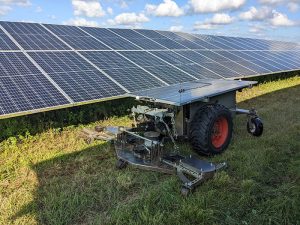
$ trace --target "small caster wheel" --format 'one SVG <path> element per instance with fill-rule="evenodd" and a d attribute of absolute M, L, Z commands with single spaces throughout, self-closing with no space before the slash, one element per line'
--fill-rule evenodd
<path fill-rule="evenodd" d="M 263 123 L 259 117 L 252 117 L 254 118 L 250 118 L 247 123 L 247 131 L 254 136 L 258 137 L 262 135 L 263 131 Z"/>
<path fill-rule="evenodd" d="M 120 169 L 118 170 L 124 169 L 127 165 L 128 163 L 125 161 L 121 159 L 118 159 L 116 163 L 116 169 Z"/>
<path fill-rule="evenodd" d="M 190 189 L 183 187 L 182 187 L 181 191 L 181 195 L 185 197 L 187 197 L 189 195 L 190 191 Z"/>

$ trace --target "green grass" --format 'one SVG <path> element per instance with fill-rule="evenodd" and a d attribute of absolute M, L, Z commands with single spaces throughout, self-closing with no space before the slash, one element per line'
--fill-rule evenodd
<path fill-rule="evenodd" d="M 115 156 L 110 144 L 99 141 L 89 145 L 77 137 L 82 127 L 66 127 L 63 131 L 59 129 L 52 129 L 40 134 L 8 138 L 0 143 L 0 224 L 173 224 L 300 224 L 300 187 L 299 183 L 300 173 L 300 76 L 263 84 L 238 94 L 238 106 L 242 108 L 256 107 L 264 121 L 265 133 L 261 138 L 253 138 L 245 130 L 246 117 L 242 116 L 236 118 L 233 142 L 225 153 L 210 160 L 217 161 L 227 160 L 229 167 L 201 186 L 190 197 L 184 198 L 180 195 L 180 183 L 176 176 L 166 175 L 154 172 L 143 171 L 129 167 L 122 171 L 114 170 Z M 97 122 L 96 124 L 111 125 L 130 125 L 130 120 L 126 116 Z M 188 149 L 188 144 L 183 144 L 181 148 Z"/>

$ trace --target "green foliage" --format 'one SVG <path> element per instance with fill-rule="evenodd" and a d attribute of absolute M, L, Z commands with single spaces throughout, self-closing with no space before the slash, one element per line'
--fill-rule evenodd
<path fill-rule="evenodd" d="M 133 99 L 128 98 L 121 99 L 115 100 L 86 105 L 70 108 L 51 111 L 30 115 L 19 117 L 0 120 L 0 141 L 12 136 L 41 133 L 42 132 L 51 128 L 58 128 L 63 129 L 63 128 L 71 125 L 86 124 L 100 120 L 103 120 L 113 116 L 120 116 L 128 114 L 127 110 L 131 108 L 133 104 Z"/>

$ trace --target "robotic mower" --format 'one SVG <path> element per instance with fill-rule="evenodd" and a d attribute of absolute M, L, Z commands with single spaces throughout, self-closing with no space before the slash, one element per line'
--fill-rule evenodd
<path fill-rule="evenodd" d="M 133 93 L 129 95 L 144 104 L 132 107 L 133 124 L 132 128 L 119 127 L 108 127 L 105 129 L 106 133 L 115 134 L 115 139 L 114 144 L 118 160 L 115 166 L 119 169 L 125 168 L 129 164 L 143 169 L 177 174 L 181 180 L 183 185 L 181 192 L 185 196 L 202 182 L 213 176 L 216 171 L 226 166 L 226 162 L 214 163 L 202 160 L 193 155 L 184 155 L 177 144 L 177 140 L 184 140 L 189 141 L 196 153 L 209 156 L 219 154 L 225 151 L 229 145 L 231 140 L 233 129 L 233 119 L 236 114 L 244 114 L 248 116 L 247 125 L 248 132 L 255 136 L 260 136 L 263 131 L 263 124 L 255 110 L 246 110 L 236 108 L 236 91 L 251 86 L 257 82 L 250 81 L 222 80 L 212 80 L 207 82 L 197 81 Z"/>

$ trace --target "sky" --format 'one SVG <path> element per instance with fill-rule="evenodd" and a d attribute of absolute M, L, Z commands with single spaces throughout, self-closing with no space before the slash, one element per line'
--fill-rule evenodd
<path fill-rule="evenodd" d="M 155 0 L 149 1 L 131 0 L 34 0 L 0 0 L 0 20 L 7 21 L 16 21 L 87 26 L 112 27 L 125 28 L 140 28 L 188 32 L 206 34 L 233 36 L 250 37 L 300 42 L 300 0 L 188 0 Z"/>

